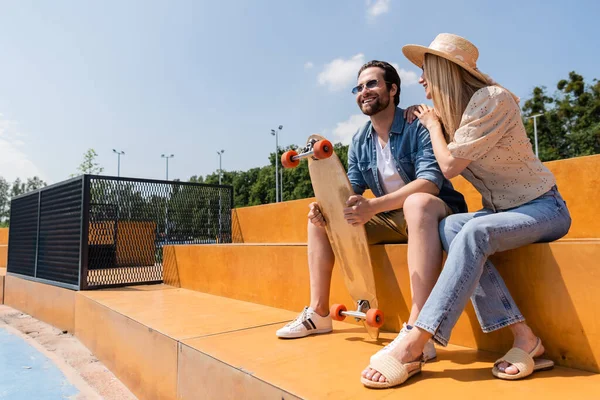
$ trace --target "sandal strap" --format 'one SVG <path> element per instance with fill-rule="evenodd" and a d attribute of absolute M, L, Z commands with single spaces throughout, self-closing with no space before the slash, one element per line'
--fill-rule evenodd
<path fill-rule="evenodd" d="M 519 371 L 518 375 L 528 375 L 532 373 L 534 369 L 535 362 L 530 353 L 518 348 L 514 347 L 507 352 L 504 356 L 496 361 L 494 365 L 497 365 L 502 362 L 506 362 L 511 364 L 516 367 Z"/>
<path fill-rule="evenodd" d="M 390 384 L 392 386 L 405 382 L 409 376 L 409 368 L 416 364 L 420 370 L 422 362 L 418 361 L 407 363 L 402 363 L 395 358 L 388 354 L 380 354 L 371 358 L 371 363 L 370 367 L 383 375 Z"/>

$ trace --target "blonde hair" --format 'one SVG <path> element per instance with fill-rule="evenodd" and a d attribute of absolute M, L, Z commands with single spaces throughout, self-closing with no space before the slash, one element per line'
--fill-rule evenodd
<path fill-rule="evenodd" d="M 424 64 L 424 68 L 435 108 L 441 120 L 448 143 L 453 140 L 454 134 L 460 125 L 462 116 L 473 94 L 480 89 L 491 85 L 491 82 L 485 82 L 471 74 L 466 70 L 460 66 L 444 58 L 431 54 L 425 54 Z"/>

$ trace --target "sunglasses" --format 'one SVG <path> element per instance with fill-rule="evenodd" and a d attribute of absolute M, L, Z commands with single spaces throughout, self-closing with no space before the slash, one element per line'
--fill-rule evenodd
<path fill-rule="evenodd" d="M 365 87 L 369 89 L 373 89 L 377 87 L 379 82 L 377 79 L 372 79 L 374 80 L 370 80 L 363 85 L 363 84 L 358 85 L 356 86 L 352 89 L 352 93 L 355 95 L 363 91 Z M 385 81 L 387 83 L 391 84 L 391 82 Z"/>

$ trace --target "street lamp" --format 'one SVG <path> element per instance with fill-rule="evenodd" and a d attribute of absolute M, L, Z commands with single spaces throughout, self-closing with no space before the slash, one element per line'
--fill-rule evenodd
<path fill-rule="evenodd" d="M 222 155 L 224 152 L 224 150 L 219 150 L 221 151 L 217 151 L 217 153 L 219 157 L 219 185 L 221 185 L 222 173 L 222 166 L 221 168 L 222 162 Z"/>
<path fill-rule="evenodd" d="M 280 202 L 279 189 L 279 175 L 278 166 L 279 162 L 278 157 L 278 133 L 283 129 L 283 125 L 279 125 L 278 127 L 278 131 L 277 131 L 273 129 L 271 131 L 271 135 L 275 136 L 276 142 L 275 162 L 276 170 L 276 202 Z"/>
<path fill-rule="evenodd" d="M 538 114 L 527 117 L 524 118 L 527 119 L 533 118 L 534 122 L 534 135 L 535 153 L 536 157 L 540 158 L 539 157 L 538 152 L 538 146 L 537 127 L 537 123 L 536 118 L 545 115 L 543 114 Z"/>
<path fill-rule="evenodd" d="M 173 158 L 174 156 L 174 154 L 166 155 L 165 154 L 161 154 L 161 158 L 165 158 L 166 160 L 166 179 L 168 182 L 168 170 L 169 158 Z"/>
<path fill-rule="evenodd" d="M 114 149 L 113 148 L 113 152 L 118 155 L 118 177 L 120 177 L 120 156 L 125 154 L 125 152 L 123 151 L 118 151 Z"/>

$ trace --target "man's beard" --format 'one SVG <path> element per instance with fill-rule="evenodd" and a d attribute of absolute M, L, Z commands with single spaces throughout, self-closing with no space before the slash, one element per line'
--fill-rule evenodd
<path fill-rule="evenodd" d="M 387 108 L 389 104 L 390 100 L 389 95 L 385 98 L 378 97 L 369 104 L 367 105 L 360 104 L 360 108 L 363 113 L 368 116 L 374 115 Z"/>

